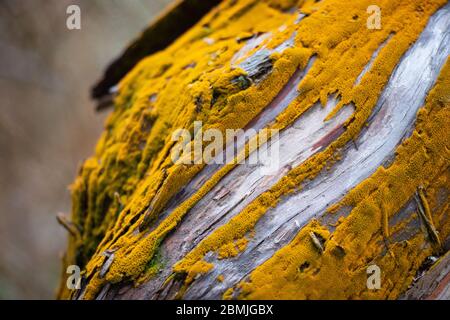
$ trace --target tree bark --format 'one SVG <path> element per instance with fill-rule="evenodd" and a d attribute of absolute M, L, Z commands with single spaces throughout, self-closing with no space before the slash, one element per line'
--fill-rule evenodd
<path fill-rule="evenodd" d="M 231 1 L 222 2 L 165 50 L 145 58 L 119 83 L 115 106 L 95 155 L 84 164 L 73 187 L 72 223 L 80 233 L 72 232 L 64 265 L 79 264 L 85 269 L 81 290 L 70 292 L 61 285 L 60 298 L 95 299 L 347 299 L 448 298 L 449 283 L 448 256 L 450 228 L 448 195 L 450 183 L 448 133 L 450 66 L 447 62 L 450 50 L 450 5 L 445 1 L 431 0 L 419 5 L 409 1 L 381 2 L 382 27 L 374 30 L 367 27 L 369 0 L 353 5 L 338 0 L 308 1 Z M 216 160 L 235 151 L 246 159 L 244 164 L 193 164 L 173 163 L 170 154 L 179 145 L 170 138 L 174 131 L 183 127 L 198 136 L 193 127 L 195 121 L 202 121 L 203 128 L 244 129 L 248 139 L 224 141 L 224 152 L 215 155 Z M 375 264 L 381 271 L 380 287 L 370 288 L 368 269 Z M 279 134 L 266 141 L 260 138 L 264 129 L 278 130 Z M 257 138 L 258 148 L 248 151 L 251 140 Z M 267 173 L 262 164 L 275 164 L 276 168 Z M 279 153 L 260 153 L 263 145 Z"/>

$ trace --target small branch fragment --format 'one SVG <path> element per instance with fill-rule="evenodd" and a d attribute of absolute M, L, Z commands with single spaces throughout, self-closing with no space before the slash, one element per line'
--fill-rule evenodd
<path fill-rule="evenodd" d="M 106 257 L 108 257 L 107 258 L 101 269 L 99 274 L 100 278 L 104 278 L 114 260 L 114 255 L 113 251 L 109 250 L 106 251 L 101 254 Z"/>
<path fill-rule="evenodd" d="M 443 248 L 437 231 L 433 223 L 430 209 L 424 193 L 423 191 L 423 187 L 420 186 L 416 192 L 414 196 L 417 206 L 419 216 L 421 220 L 424 224 L 426 228 L 429 238 L 433 244 L 434 244 L 439 248 Z"/>
<path fill-rule="evenodd" d="M 101 291 L 96 298 L 96 300 L 104 300 L 108 292 L 111 287 L 111 284 L 109 283 L 107 283 L 102 289 Z"/>
<path fill-rule="evenodd" d="M 77 239 L 80 239 L 80 232 L 78 228 L 65 214 L 60 212 L 56 216 L 56 218 L 59 224 L 65 228 L 71 235 Z"/>

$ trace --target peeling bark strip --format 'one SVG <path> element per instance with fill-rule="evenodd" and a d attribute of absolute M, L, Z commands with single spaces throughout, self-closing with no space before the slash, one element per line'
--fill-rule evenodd
<path fill-rule="evenodd" d="M 450 233 L 448 214 L 450 182 L 448 136 L 450 65 L 446 61 L 450 53 L 450 5 L 443 0 L 427 0 L 417 5 L 404 0 L 382 0 L 383 29 L 374 31 L 366 29 L 364 16 L 370 0 L 362 0 L 350 6 L 341 0 L 306 1 L 256 0 L 226 0 L 203 19 L 208 26 L 196 25 L 166 50 L 146 58 L 121 81 L 115 108 L 94 157 L 85 162 L 73 187 L 73 222 L 82 227 L 81 243 L 71 238 L 65 264 L 82 261 L 86 277 L 81 295 L 71 295 L 85 299 L 136 298 L 142 299 L 201 298 L 397 298 L 405 291 L 425 258 L 442 252 L 435 249 L 447 240 Z M 209 128 L 232 129 L 280 129 L 278 142 L 280 159 L 274 161 L 274 154 L 250 152 L 248 162 L 238 165 L 182 165 L 173 163 L 169 157 L 175 145 L 171 140 L 172 131 L 181 128 L 195 132 L 194 121 L 200 121 Z M 380 265 L 384 276 L 381 290 L 370 293 L 366 287 L 365 263 Z M 265 175 L 255 166 L 249 165 L 258 155 L 260 163 L 280 163 L 274 175 Z M 248 150 L 244 140 L 226 142 L 224 153 Z M 289 9 L 296 4 L 301 10 L 301 15 Z M 70 293 L 63 288 L 60 297 L 68 297 Z M 414 202 L 414 193 L 420 186 L 418 200 Z"/>
<path fill-rule="evenodd" d="M 436 300 L 450 300 L 450 253 L 447 253 L 445 256 L 438 260 L 436 259 L 432 262 L 432 266 L 422 274 L 401 298 L 407 300 L 429 299 Z"/>

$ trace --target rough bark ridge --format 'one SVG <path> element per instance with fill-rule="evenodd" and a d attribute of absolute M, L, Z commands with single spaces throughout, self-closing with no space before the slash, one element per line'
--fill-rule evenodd
<path fill-rule="evenodd" d="M 165 50 L 146 57 L 120 81 L 113 111 L 94 155 L 84 163 L 73 186 L 72 229 L 64 265 L 77 264 L 84 268 L 82 290 L 67 292 L 62 281 L 60 298 L 125 298 L 156 299 L 241 298 L 262 299 L 443 297 L 447 291 L 448 258 L 442 257 L 449 248 L 449 170 L 450 62 L 450 5 L 444 0 L 413 1 L 403 0 L 378 1 L 382 14 L 382 29 L 374 30 L 366 27 L 368 0 L 350 4 L 341 0 L 305 1 L 261 0 L 224 0 Z M 270 175 L 249 164 L 184 164 L 172 162 L 170 153 L 180 145 L 170 140 L 175 129 L 185 128 L 195 135 L 193 121 L 201 121 L 204 129 L 279 129 L 280 162 L 278 169 Z M 255 157 L 254 144 L 224 141 L 225 153 L 235 148 L 242 159 Z M 381 289 L 367 289 L 367 267 L 375 263 L 382 271 Z M 260 149 L 265 143 L 261 133 L 250 137 Z M 270 163 L 274 155 L 268 154 L 262 160 Z"/>

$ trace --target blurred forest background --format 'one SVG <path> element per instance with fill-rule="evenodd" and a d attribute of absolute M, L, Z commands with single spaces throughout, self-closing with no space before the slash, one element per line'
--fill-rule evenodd
<path fill-rule="evenodd" d="M 101 132 L 107 113 L 95 113 L 93 103 L 89 98 L 90 87 L 99 79 L 105 68 L 125 47 L 171 0 L 0 0 L 0 245 L 0 299 L 53 299 L 60 275 L 60 258 L 66 244 L 66 232 L 56 221 L 55 217 L 58 212 L 70 213 L 70 195 L 68 187 L 72 181 L 81 162 L 93 152 L 95 144 Z M 66 7 L 72 3 L 81 7 L 81 30 L 67 30 L 66 25 Z"/>

